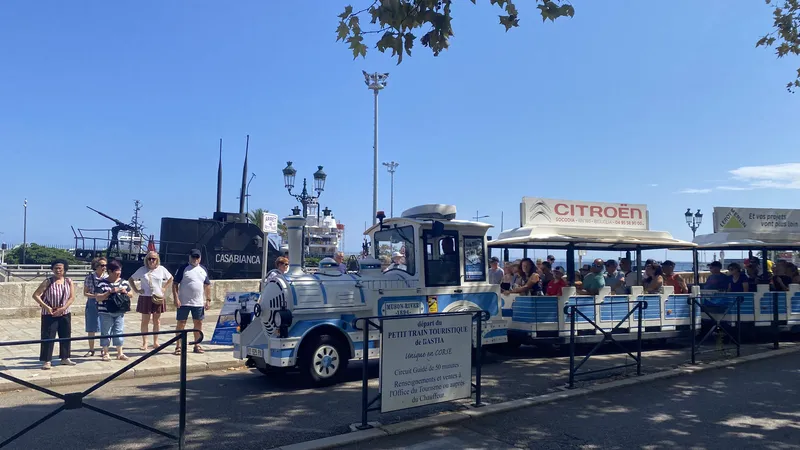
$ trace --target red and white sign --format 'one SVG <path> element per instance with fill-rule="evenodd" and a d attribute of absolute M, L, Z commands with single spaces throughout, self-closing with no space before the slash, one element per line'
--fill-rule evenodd
<path fill-rule="evenodd" d="M 647 205 L 638 204 L 605 203 L 523 197 L 520 210 L 521 226 L 564 226 L 590 228 L 605 228 L 639 230 L 648 230 L 648 224 Z"/>

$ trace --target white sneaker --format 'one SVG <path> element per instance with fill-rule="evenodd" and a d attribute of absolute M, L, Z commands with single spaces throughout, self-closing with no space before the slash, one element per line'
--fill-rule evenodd
<path fill-rule="evenodd" d="M 68 358 L 61 360 L 61 365 L 70 366 L 75 366 L 77 363 Z"/>

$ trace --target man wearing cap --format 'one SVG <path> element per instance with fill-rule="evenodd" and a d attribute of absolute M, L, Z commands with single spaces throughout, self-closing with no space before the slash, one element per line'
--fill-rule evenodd
<path fill-rule="evenodd" d="M 707 265 L 712 275 L 709 275 L 703 288 L 707 290 L 723 291 L 727 290 L 730 282 L 729 277 L 721 272 L 722 265 L 720 261 L 715 261 Z"/>
<path fill-rule="evenodd" d="M 490 258 L 489 263 L 490 266 L 488 276 L 488 282 L 491 284 L 501 284 L 504 274 L 503 269 L 499 268 L 499 258 L 494 256 Z"/>
<path fill-rule="evenodd" d="M 604 261 L 599 258 L 594 260 L 594 261 L 590 268 L 590 273 L 586 275 L 583 279 L 582 287 L 584 291 L 590 295 L 598 295 L 600 290 L 606 285 L 603 273 Z"/>
<path fill-rule="evenodd" d="M 673 286 L 675 294 L 684 294 L 688 293 L 688 288 L 684 279 L 679 275 L 674 273 L 675 263 L 670 260 L 665 260 L 662 264 L 663 277 L 665 286 Z"/>
<path fill-rule="evenodd" d="M 210 309 L 211 299 L 211 284 L 207 269 L 201 263 L 201 252 L 197 249 L 192 249 L 189 254 L 189 262 L 179 268 L 174 277 L 173 290 L 174 303 L 177 309 L 177 331 L 185 328 L 189 315 L 192 315 L 194 329 L 202 330 L 205 310 Z M 205 353 L 199 344 L 195 344 L 194 353 Z M 174 355 L 180 354 L 181 350 L 179 339 Z M 200 336 L 199 332 L 195 332 L 195 341 L 199 340 Z"/>
<path fill-rule="evenodd" d="M 561 266 L 557 266 L 552 271 L 554 278 L 547 285 L 546 295 L 551 296 L 557 296 L 559 297 L 563 295 L 563 288 L 567 286 L 567 282 L 564 278 L 565 273 L 565 269 Z"/>

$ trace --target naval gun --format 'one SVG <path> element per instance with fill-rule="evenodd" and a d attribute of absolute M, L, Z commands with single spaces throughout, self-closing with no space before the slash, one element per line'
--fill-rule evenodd
<path fill-rule="evenodd" d="M 107 250 L 105 255 L 112 255 L 112 250 L 116 248 L 116 252 L 120 254 L 124 251 L 119 246 L 120 232 L 127 232 L 126 240 L 129 240 L 128 253 L 137 254 L 142 253 L 141 249 L 142 243 L 142 227 L 136 223 L 132 224 L 128 224 L 106 214 L 89 206 L 87 208 L 108 219 L 115 223 L 111 230 L 111 236 Z"/>

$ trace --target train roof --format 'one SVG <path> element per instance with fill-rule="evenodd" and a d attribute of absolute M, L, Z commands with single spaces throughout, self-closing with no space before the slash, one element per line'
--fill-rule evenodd
<path fill-rule="evenodd" d="M 670 233 L 658 231 L 579 227 L 529 226 L 504 231 L 500 233 L 497 240 L 489 241 L 488 246 L 494 248 L 567 249 L 571 244 L 575 249 L 620 251 L 658 249 L 687 250 L 697 247 L 694 243 L 673 238 Z"/>

